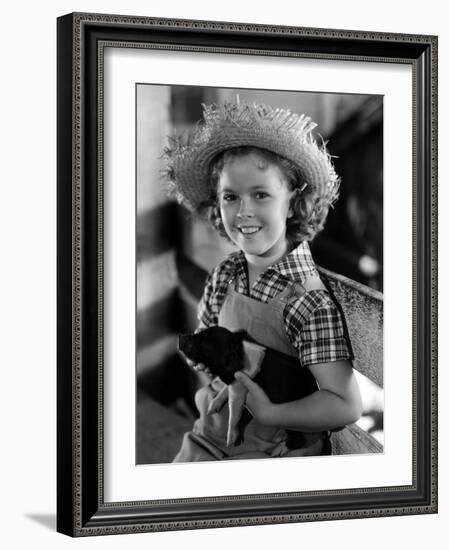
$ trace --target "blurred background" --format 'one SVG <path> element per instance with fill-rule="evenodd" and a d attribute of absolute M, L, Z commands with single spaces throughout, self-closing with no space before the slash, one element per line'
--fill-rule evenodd
<path fill-rule="evenodd" d="M 314 134 L 325 141 L 341 180 L 340 199 L 330 213 L 324 230 L 312 243 L 312 253 L 318 265 L 382 292 L 383 224 L 382 198 L 383 120 L 383 100 L 381 96 L 369 95 L 291 92 L 195 87 L 191 86 L 164 86 L 143 84 L 137 86 L 136 129 L 137 147 L 137 219 L 136 234 L 137 282 L 136 313 L 137 381 L 136 464 L 170 462 L 176 453 L 183 433 L 190 429 L 196 416 L 193 396 L 200 383 L 196 373 L 187 367 L 176 351 L 178 333 L 194 331 L 196 324 L 196 306 L 203 289 L 206 273 L 233 250 L 232 246 L 204 222 L 192 218 L 186 210 L 167 198 L 161 183 L 162 153 L 169 134 L 187 132 L 202 116 L 202 103 L 235 101 L 237 94 L 242 101 L 255 101 L 309 115 L 318 125 Z M 357 373 L 364 403 L 364 413 L 358 424 L 383 444 L 383 390 L 365 377 Z"/>

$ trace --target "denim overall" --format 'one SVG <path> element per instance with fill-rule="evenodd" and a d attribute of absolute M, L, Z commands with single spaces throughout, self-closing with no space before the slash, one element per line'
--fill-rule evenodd
<path fill-rule="evenodd" d="M 217 377 L 209 385 L 198 390 L 195 396 L 195 402 L 200 414 L 191 431 L 185 434 L 181 448 L 173 462 L 181 462 L 280 457 L 313 456 L 322 454 L 325 436 L 322 432 L 304 433 L 305 446 L 299 449 L 289 450 L 286 445 L 286 431 L 282 428 L 265 426 L 252 419 L 245 428 L 244 439 L 239 446 L 226 447 L 229 414 L 227 402 L 219 412 L 209 415 L 205 414 L 209 404 L 225 384 Z M 297 298 L 307 291 L 325 288 L 318 276 L 312 276 L 302 284 L 292 282 L 283 291 L 266 303 L 236 292 L 237 282 L 234 278 L 230 280 L 227 293 L 219 315 L 218 325 L 226 328 L 233 332 L 243 329 L 257 343 L 297 358 L 297 352 L 290 342 L 285 330 L 283 310 L 290 299 Z"/>

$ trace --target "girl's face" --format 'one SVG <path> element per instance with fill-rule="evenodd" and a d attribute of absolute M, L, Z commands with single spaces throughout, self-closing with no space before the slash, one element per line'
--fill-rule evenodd
<path fill-rule="evenodd" d="M 235 158 L 224 167 L 220 176 L 218 184 L 218 192 L 219 204 L 224 227 L 229 237 L 245 254 L 248 261 L 257 261 L 266 258 L 272 263 L 284 255 L 287 250 L 286 227 L 286 221 L 290 213 L 290 199 L 293 194 L 288 188 L 287 184 L 279 167 L 260 158 L 253 153 L 242 157 Z"/>

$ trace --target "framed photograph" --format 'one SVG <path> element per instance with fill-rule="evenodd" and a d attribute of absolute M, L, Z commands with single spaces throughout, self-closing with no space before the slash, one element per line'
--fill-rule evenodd
<path fill-rule="evenodd" d="M 78 13 L 58 18 L 58 532 L 80 536 L 416 514 L 437 513 L 437 37 Z"/>

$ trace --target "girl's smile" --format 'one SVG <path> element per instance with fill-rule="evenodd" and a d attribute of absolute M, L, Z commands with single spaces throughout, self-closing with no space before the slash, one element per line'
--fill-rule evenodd
<path fill-rule="evenodd" d="M 289 189 L 280 168 L 274 164 L 265 162 L 256 155 L 252 153 L 243 157 L 237 158 L 225 166 L 220 177 L 218 188 L 219 204 L 224 227 L 229 237 L 245 254 L 248 262 L 260 265 L 264 264 L 268 265 L 278 260 L 287 251 L 286 224 L 287 217 L 290 215 L 289 206 L 292 193 Z"/>
<path fill-rule="evenodd" d="M 238 226 L 238 230 L 245 236 L 249 238 L 259 231 L 261 228 L 262 227 L 246 226 Z"/>

